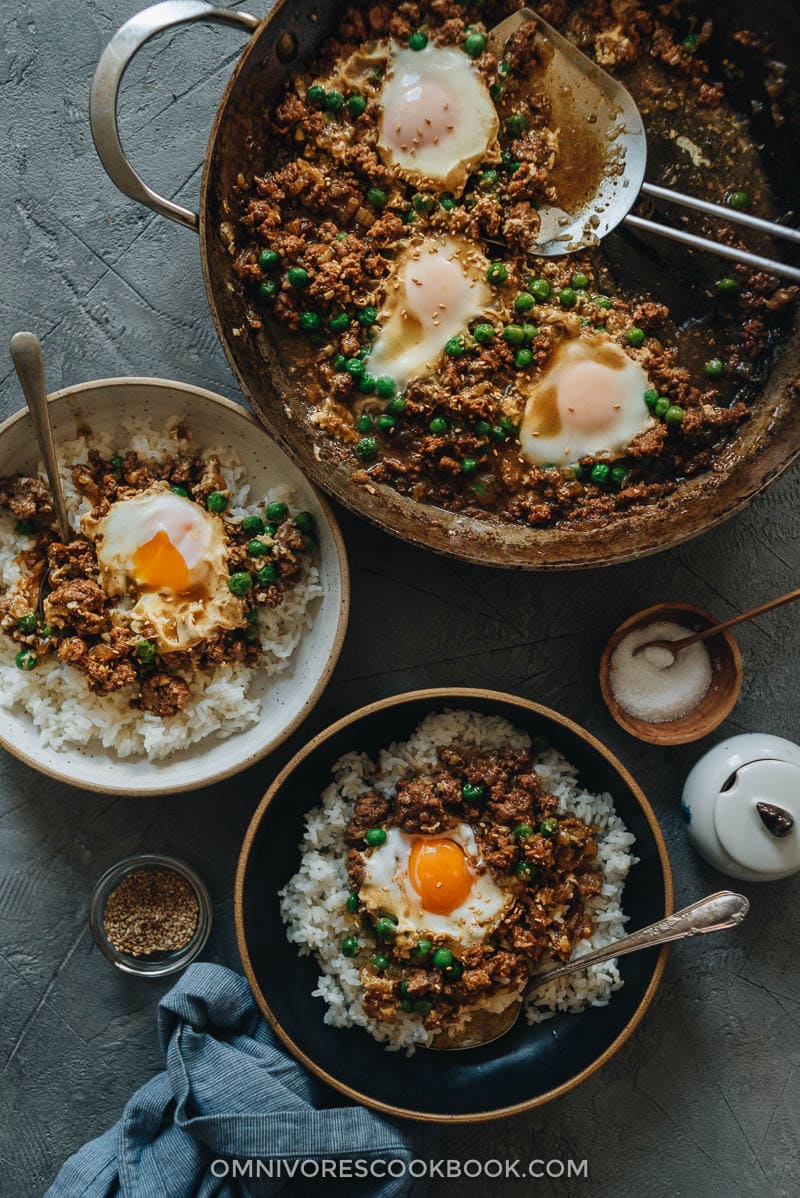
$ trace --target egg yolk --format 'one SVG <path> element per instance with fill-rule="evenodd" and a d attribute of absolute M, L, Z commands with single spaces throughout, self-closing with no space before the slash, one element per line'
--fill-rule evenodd
<path fill-rule="evenodd" d="M 619 411 L 626 397 L 625 391 L 618 372 L 590 361 L 585 361 L 572 366 L 562 379 L 559 388 L 559 406 L 562 411 L 562 424 L 564 411 L 569 414 L 569 426 L 580 433 L 602 433 L 613 419 L 615 412 Z"/>
<path fill-rule="evenodd" d="M 456 842 L 445 838 L 414 838 L 409 859 L 409 877 L 412 885 L 420 897 L 424 909 L 436 914 L 449 914 L 463 904 L 469 896 L 472 886 L 472 879 L 464 852 Z"/>
<path fill-rule="evenodd" d="M 453 136 L 455 129 L 450 108 L 453 101 L 452 93 L 438 82 L 409 74 L 405 76 L 396 109 L 386 112 L 386 144 L 392 148 L 410 152 L 412 157 L 419 150 L 435 146 Z"/>
<path fill-rule="evenodd" d="M 148 542 L 138 548 L 133 558 L 133 563 L 136 582 L 141 586 L 155 591 L 168 589 L 178 594 L 186 592 L 190 584 L 190 572 L 183 557 L 170 540 L 166 532 L 162 529 Z"/>

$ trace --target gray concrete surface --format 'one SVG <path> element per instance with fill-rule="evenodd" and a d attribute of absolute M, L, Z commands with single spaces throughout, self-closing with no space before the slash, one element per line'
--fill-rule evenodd
<path fill-rule="evenodd" d="M 232 923 L 232 886 L 238 846 L 252 809 L 285 752 L 236 781 L 195 795 L 143 801 L 90 796 L 50 782 L 5 755 L 0 762 L 0 1194 L 22 1198 L 41 1194 L 65 1156 L 116 1118 L 129 1094 L 160 1068 L 153 1016 L 163 986 L 118 976 L 92 946 L 86 906 L 93 881 L 110 863 L 138 849 L 174 851 L 197 864 L 209 882 L 218 916 L 207 957 L 237 966 Z M 589 1182 L 439 1182 L 433 1193 L 582 1195 L 787 1196 L 798 1193 L 800 1044 L 798 976 L 800 888 L 791 882 L 748 888 L 754 911 L 741 932 L 675 948 L 659 995 L 645 1024 L 610 1065 L 569 1096 L 542 1110 L 497 1125 L 446 1129 L 443 1154 L 456 1158 L 588 1158 Z M 677 799 L 687 769 L 708 745 L 657 751 L 628 739 L 604 712 L 596 681 L 596 663 L 605 638 L 624 616 L 665 598 L 691 601 L 726 616 L 797 584 L 800 475 L 794 473 L 738 519 L 703 539 L 657 559 L 595 575 L 526 577 L 461 566 L 410 549 L 343 514 L 353 569 L 353 618 L 338 671 L 302 736 L 365 701 L 420 685 L 485 683 L 549 703 L 587 726 L 616 750 L 650 794 L 668 838 L 680 904 L 723 884 L 686 846 Z M 239 399 L 206 309 L 196 240 L 123 199 L 105 178 L 93 152 L 88 124 L 88 90 L 93 67 L 107 38 L 134 10 L 135 0 L 4 0 L 0 12 L 0 93 L 5 133 L 0 150 L 0 347 L 19 327 L 33 327 L 44 339 L 51 387 L 109 375 L 148 374 L 181 378 Z M 131 155 L 153 185 L 193 204 L 210 120 L 242 41 L 234 31 L 197 28 L 158 41 L 133 68 L 124 92 L 122 125 Z M 798 739 L 797 616 L 790 608 L 739 633 L 747 671 L 743 695 L 726 730 L 762 729 Z M 0 415 L 13 412 L 21 402 L 8 360 L 0 356 Z"/>

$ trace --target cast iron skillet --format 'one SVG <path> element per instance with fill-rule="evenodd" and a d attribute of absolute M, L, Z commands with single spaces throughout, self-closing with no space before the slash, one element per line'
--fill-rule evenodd
<path fill-rule="evenodd" d="M 268 327 L 258 335 L 234 335 L 243 326 L 247 299 L 231 268 L 230 246 L 239 198 L 237 179 L 263 173 L 269 157 L 263 142 L 264 112 L 271 107 L 286 78 L 311 57 L 330 30 L 338 5 L 327 0 L 277 0 L 264 21 L 198 0 L 168 0 L 142 12 L 119 31 L 101 59 L 92 90 L 92 128 L 101 158 L 115 183 L 130 196 L 199 233 L 206 288 L 217 331 L 242 390 L 272 435 L 320 486 L 355 511 L 403 539 L 472 562 L 530 569 L 565 569 L 604 565 L 636 558 L 674 546 L 713 527 L 744 507 L 800 455 L 800 405 L 791 402 L 790 383 L 800 367 L 800 325 L 787 335 L 762 383 L 762 396 L 751 419 L 708 474 L 686 482 L 661 504 L 607 519 L 601 531 L 578 531 L 565 527 L 536 529 L 469 518 L 406 498 L 384 484 L 371 494 L 351 480 L 351 466 L 339 460 L 334 446 L 314 437 L 302 384 L 287 375 L 278 336 Z M 181 23 L 212 20 L 245 29 L 251 37 L 232 77 L 215 120 L 206 157 L 199 216 L 155 194 L 135 173 L 123 153 L 116 123 L 116 100 L 122 76 L 133 55 L 152 35 Z M 722 58 L 734 64 L 733 101 L 750 116 L 752 99 L 760 104 L 751 120 L 752 135 L 765 146 L 763 159 L 781 212 L 789 212 L 799 189 L 800 106 L 790 93 L 783 105 L 790 122 L 777 129 L 770 118 L 770 102 L 754 54 L 732 40 L 733 29 L 750 28 L 760 34 L 773 31 L 777 55 L 789 65 L 790 88 L 800 49 L 800 12 L 780 0 L 747 0 L 732 7 L 722 0 L 697 0 L 696 13 L 715 19 L 716 75 L 723 76 Z M 633 277 L 659 278 L 668 289 L 666 300 L 694 295 L 701 312 L 705 293 L 696 276 L 704 265 L 664 243 L 623 233 L 605 243 Z"/>
<path fill-rule="evenodd" d="M 619 961 L 624 984 L 607 1006 L 572 1015 L 562 1014 L 532 1028 L 522 1020 L 506 1036 L 485 1047 L 450 1054 L 419 1050 L 411 1057 L 387 1050 L 361 1029 L 335 1029 L 323 1023 L 324 1003 L 312 996 L 320 969 L 288 942 L 280 916 L 277 894 L 297 869 L 305 813 L 319 802 L 336 759 L 352 749 L 372 755 L 396 739 L 405 739 L 426 714 L 446 708 L 475 710 L 500 715 L 533 735 L 543 735 L 579 768 L 581 782 L 594 792 L 610 791 L 619 814 L 636 837 L 635 852 L 640 862 L 632 868 L 622 901 L 630 920 L 626 930 L 633 931 L 673 912 L 672 874 L 663 837 L 646 797 L 619 761 L 587 732 L 557 713 L 521 698 L 484 690 L 422 690 L 386 699 L 352 713 L 317 736 L 284 769 L 263 798 L 246 834 L 237 871 L 235 910 L 238 944 L 247 977 L 259 1006 L 288 1049 L 320 1078 L 359 1102 L 391 1114 L 427 1121 L 478 1121 L 507 1115 L 543 1104 L 581 1083 L 612 1057 L 638 1025 L 653 998 L 665 966 L 667 947 L 640 952 Z"/>

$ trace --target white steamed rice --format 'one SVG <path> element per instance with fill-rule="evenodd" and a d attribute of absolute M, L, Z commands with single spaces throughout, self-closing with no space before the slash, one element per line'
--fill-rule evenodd
<path fill-rule="evenodd" d="M 406 1049 L 409 1054 L 431 1038 L 420 1019 L 401 1012 L 393 1023 L 375 1020 L 364 1014 L 358 963 L 340 953 L 341 940 L 352 931 L 345 906 L 349 891 L 346 863 L 345 831 L 356 796 L 373 788 L 391 797 L 400 781 L 434 766 L 438 748 L 453 744 L 490 750 L 504 746 L 529 748 L 531 739 L 502 718 L 468 711 L 448 711 L 427 716 L 406 742 L 396 742 L 381 751 L 375 764 L 364 754 L 352 752 L 340 758 L 333 768 L 333 781 L 322 794 L 322 803 L 307 814 L 300 869 L 280 893 L 282 915 L 289 939 L 305 955 L 314 954 L 322 969 L 314 995 L 326 1002 L 325 1022 L 335 1027 L 361 1026 L 391 1050 Z M 635 839 L 615 812 L 610 794 L 593 795 L 578 785 L 576 768 L 552 748 L 539 757 L 536 768 L 546 791 L 559 799 L 559 814 L 572 813 L 598 828 L 598 861 L 603 873 L 602 891 L 585 904 L 595 926 L 591 939 L 580 942 L 573 953 L 576 957 L 623 937 L 626 919 L 621 906 L 622 892 L 630 867 L 637 860 L 630 852 Z M 537 991 L 527 1002 L 526 1015 L 531 1023 L 541 1022 L 559 1011 L 581 1011 L 590 1006 L 605 1006 L 622 983 L 615 959 L 558 980 Z"/>
<path fill-rule="evenodd" d="M 299 583 L 288 591 L 277 610 L 263 609 L 259 617 L 263 655 L 257 667 L 234 663 L 188 677 L 190 697 L 184 710 L 168 720 L 131 707 L 127 690 L 100 697 L 91 692 L 83 674 L 49 654 L 32 672 L 22 672 L 15 666 L 16 645 L 0 634 L 0 707 L 22 709 L 31 717 L 45 747 L 60 748 L 98 743 L 123 758 L 141 754 L 156 761 L 209 737 L 226 738 L 260 721 L 261 703 L 248 694 L 259 671 L 269 676 L 285 671 L 305 629 L 312 625 L 312 603 L 322 594 L 317 567 L 307 562 Z M 91 504 L 77 492 L 72 479 L 72 466 L 87 461 L 90 447 L 108 458 L 116 452 L 135 450 L 142 461 L 158 461 L 167 455 L 193 448 L 178 439 L 176 419 L 160 430 L 139 422 L 126 428 L 117 440 L 109 434 L 78 438 L 59 446 L 60 471 L 71 522 L 76 529 Z M 264 502 L 283 501 L 296 508 L 296 498 L 286 485 L 275 486 L 252 502 L 244 468 L 234 451 L 210 445 L 201 450 L 206 455 L 217 455 L 232 499 L 228 514 L 235 519 L 257 512 Z M 16 534 L 14 518 L 5 510 L 0 513 L 0 593 L 12 592 L 21 580 L 17 554 L 33 547 L 34 539 Z"/>

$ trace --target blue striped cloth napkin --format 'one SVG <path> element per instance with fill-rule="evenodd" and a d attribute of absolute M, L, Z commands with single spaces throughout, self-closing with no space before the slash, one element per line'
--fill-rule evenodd
<path fill-rule="evenodd" d="M 128 1103 L 119 1122 L 68 1160 L 44 1198 L 267 1198 L 271 1195 L 345 1195 L 349 1198 L 399 1198 L 412 1192 L 409 1176 L 340 1180 L 285 1175 L 265 1177 L 256 1162 L 345 1159 L 368 1163 L 378 1158 L 410 1162 L 414 1157 L 429 1156 L 435 1136 L 429 1127 L 392 1120 L 355 1105 L 327 1106 L 340 1098 L 321 1084 L 284 1051 L 261 1016 L 245 978 L 220 965 L 194 964 L 159 1004 L 158 1031 L 167 1069 L 142 1087 Z"/>

